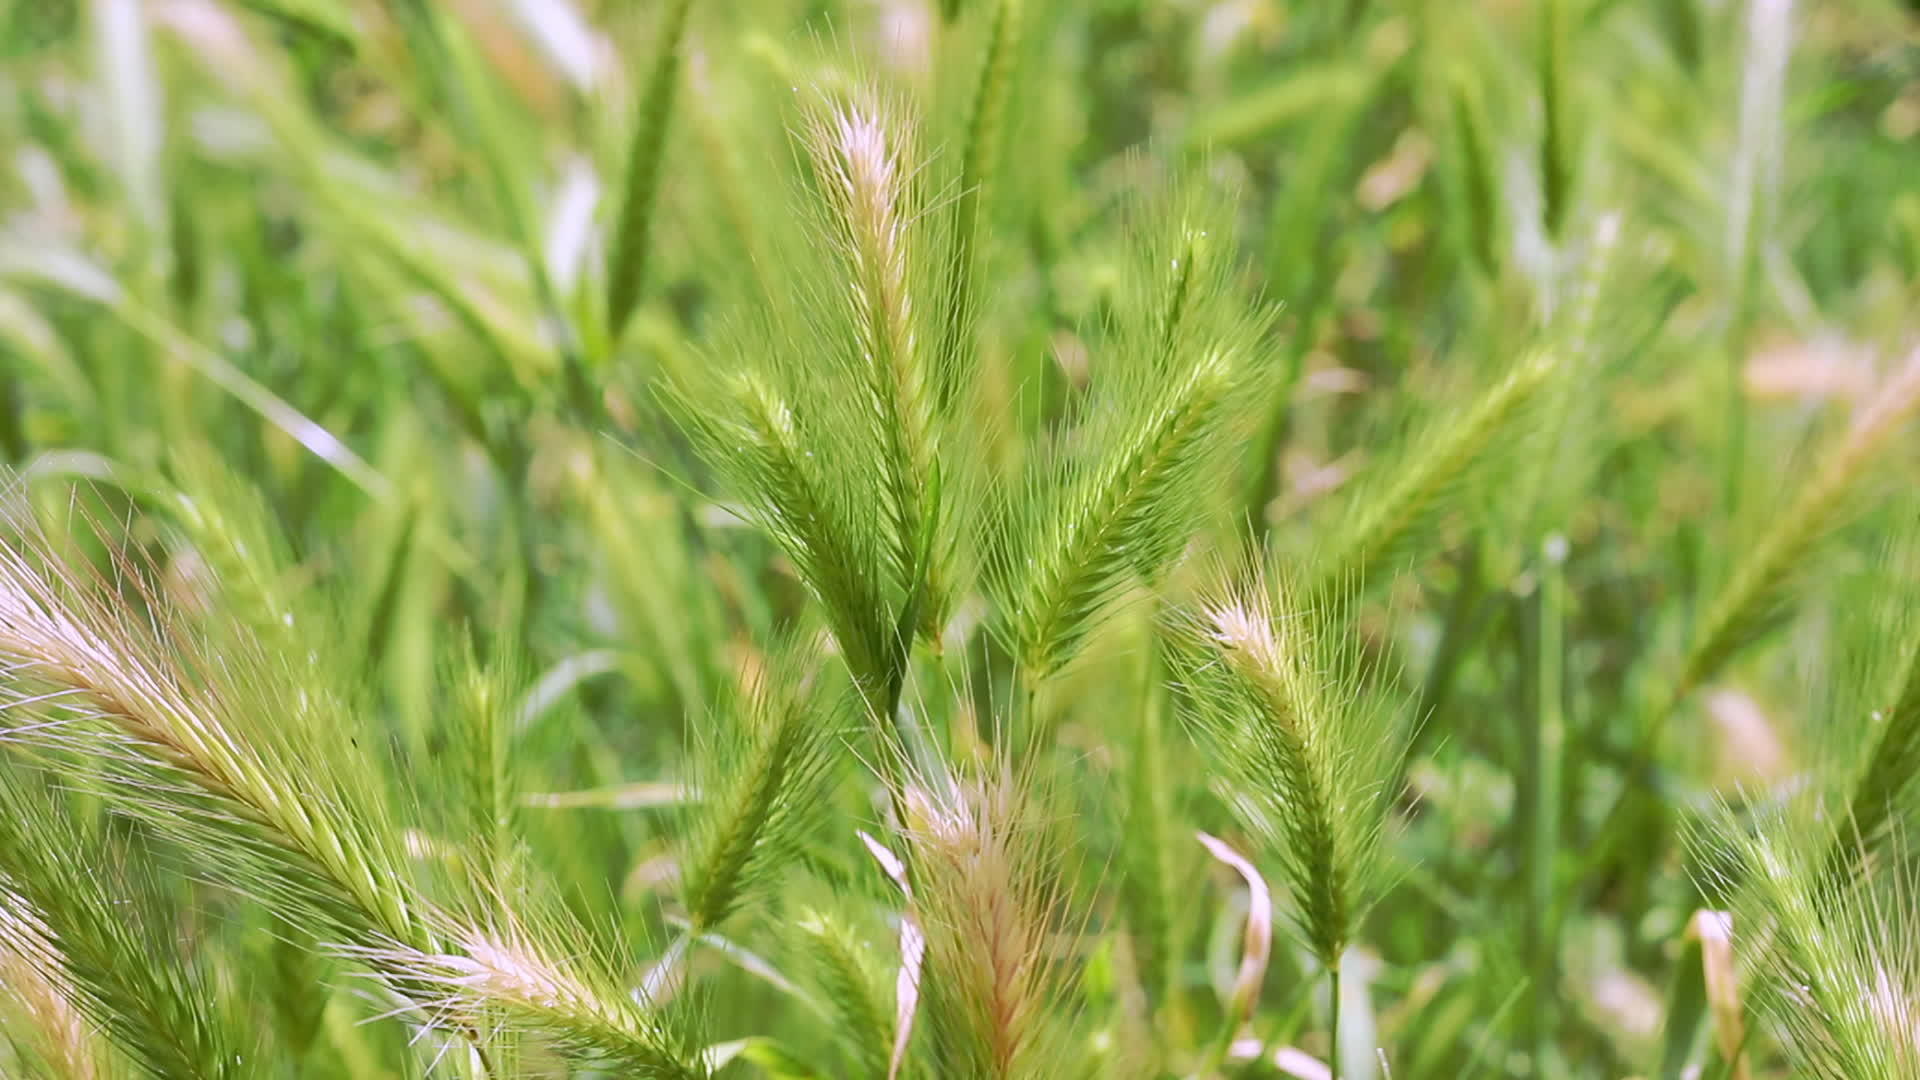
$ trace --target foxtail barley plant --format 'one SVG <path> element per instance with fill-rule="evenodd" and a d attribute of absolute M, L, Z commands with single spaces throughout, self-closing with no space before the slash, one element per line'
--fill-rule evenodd
<path fill-rule="evenodd" d="M 0 9 L 0 1078 L 662 1078 L 1752 1080 L 1920 1076 L 1913 827 L 1920 818 L 1920 648 L 1916 604 L 1920 90 L 1912 3 L 1655 0 L 1436 5 L 1292 0 L 661 0 L 91 0 Z"/>

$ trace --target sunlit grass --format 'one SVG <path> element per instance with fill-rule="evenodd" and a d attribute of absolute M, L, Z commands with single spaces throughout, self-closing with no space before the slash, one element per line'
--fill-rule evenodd
<path fill-rule="evenodd" d="M 1909 1077 L 1920 1061 L 1911 842 L 1920 740 L 1913 415 L 1920 402 L 1920 15 L 1896 0 L 1544 0 L 1541 4 L 1264 0 L 90 0 L 0 9 L 0 925 L 0 1077 L 921 1077 Z"/>

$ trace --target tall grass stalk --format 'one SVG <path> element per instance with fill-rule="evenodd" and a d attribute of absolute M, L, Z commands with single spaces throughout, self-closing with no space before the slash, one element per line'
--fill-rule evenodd
<path fill-rule="evenodd" d="M 639 301 L 653 253 L 652 225 L 668 131 L 678 87 L 683 53 L 683 41 L 693 0 L 671 0 L 662 7 L 656 42 L 656 52 L 646 80 L 635 100 L 634 119 L 627 153 L 622 194 L 610 252 L 605 301 L 608 342 L 618 341 Z"/>
<path fill-rule="evenodd" d="M 977 286 L 982 209 L 990 206 L 991 183 L 996 179 L 1004 117 L 1013 82 L 1013 66 L 1018 50 L 1023 13 L 1023 0 L 998 0 L 994 7 L 970 107 L 957 192 L 954 197 L 946 311 L 939 351 L 950 365 L 973 352 L 973 323 L 983 302 Z"/>
<path fill-rule="evenodd" d="M 877 988 L 878 976 L 869 969 L 866 944 L 855 939 L 847 927 L 824 913 L 810 912 L 796 921 L 822 997 L 838 1013 L 839 1025 L 835 1033 L 847 1044 L 860 1076 L 873 1080 L 888 1076 L 889 1048 L 893 1042 L 892 1022 L 883 1006 Z"/>
<path fill-rule="evenodd" d="M 1537 989 L 1530 1012 L 1536 1062 L 1544 1062 L 1552 1044 L 1557 995 L 1551 991 L 1559 984 L 1559 858 L 1562 847 L 1562 801 L 1567 747 L 1565 625 L 1567 619 L 1564 564 L 1567 552 L 1565 538 L 1555 535 L 1543 543 L 1540 562 L 1538 657 L 1535 684 L 1537 716 L 1532 743 L 1532 809 L 1527 851 L 1529 922 L 1529 979 Z"/>

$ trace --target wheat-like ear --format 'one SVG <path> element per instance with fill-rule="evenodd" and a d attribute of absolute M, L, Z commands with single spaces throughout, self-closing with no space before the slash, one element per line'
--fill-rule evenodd
<path fill-rule="evenodd" d="M 1193 490 L 1204 462 L 1210 459 L 1235 382 L 1237 356 L 1218 350 L 1203 354 L 1147 401 L 1132 430 L 1102 444 L 1101 458 L 1081 469 L 1060 495 L 1029 553 L 1024 582 L 1011 598 L 1020 658 L 1029 678 L 1042 678 L 1071 659 L 1143 549 L 1165 554 L 1192 528 Z"/>
<path fill-rule="evenodd" d="M 1860 874 L 1839 880 L 1823 872 L 1834 845 L 1848 836 L 1818 790 L 1805 790 L 1782 805 L 1764 808 L 1745 821 L 1723 806 L 1688 837 L 1706 869 L 1702 886 L 1715 901 L 1731 910 L 1736 943 L 1759 983 L 1751 997 L 1779 1035 L 1798 1074 L 1826 1080 L 1895 1080 L 1920 1074 L 1920 958 L 1910 914 L 1920 899 L 1911 859 L 1904 856 L 1872 864 Z"/>
<path fill-rule="evenodd" d="M 1059 859 L 1035 813 L 1032 791 L 1006 771 L 981 780 L 923 776 L 911 779 L 903 801 L 909 816 L 906 831 L 911 856 L 912 908 L 925 937 L 925 957 L 919 985 L 925 1036 L 921 1046 L 932 1075 L 983 1080 L 1063 1076 L 1065 1050 L 1057 1005 L 1065 994 L 1058 939 L 1065 930 Z"/>
<path fill-rule="evenodd" d="M 272 514 L 260 490 L 204 449 L 184 448 L 173 452 L 170 471 L 175 481 L 173 490 L 165 494 L 161 508 L 202 560 L 206 571 L 195 583 L 218 591 L 207 600 L 218 604 L 262 636 L 299 641 L 306 629 L 295 625 L 295 609 L 291 601 L 290 560 L 284 540 L 272 526 Z"/>
<path fill-rule="evenodd" d="M 1920 407 L 1920 349 L 1914 350 L 1819 461 L 1811 478 L 1773 519 L 1771 525 L 1737 563 L 1730 578 L 1714 598 L 1682 660 L 1661 716 L 1706 680 L 1769 625 L 1781 593 L 1814 545 L 1845 516 L 1849 495 L 1884 445 Z"/>
<path fill-rule="evenodd" d="M 102 1060 L 107 1051 L 61 976 L 62 966 L 46 962 L 58 955 L 36 921 L 16 916 L 27 909 L 25 902 L 10 898 L 4 886 L 0 886 L 0 922 L 7 925 L 0 933 L 0 1048 L 10 1048 L 32 1074 L 67 1080 L 91 1080 L 111 1074 Z"/>
<path fill-rule="evenodd" d="M 578 1066 L 646 1080 L 701 1080 L 709 1074 L 690 1031 L 662 1012 L 642 1007 L 631 993 L 605 974 L 608 964 L 582 957 L 579 945 L 586 931 L 551 904 L 534 916 L 507 914 L 505 904 L 495 904 L 496 915 L 486 919 L 435 915 L 435 948 L 417 948 L 398 943 L 342 946 L 341 954 L 408 986 L 414 1002 L 436 1026 L 472 1032 L 487 1046 L 502 1030 L 541 1039 Z"/>
<path fill-rule="evenodd" d="M 1263 841 L 1294 899 L 1294 918 L 1306 944 L 1329 970 L 1335 968 L 1378 884 L 1380 838 L 1390 804 L 1405 732 L 1392 711 L 1370 702 L 1351 654 L 1320 621 L 1323 613 L 1295 606 L 1288 592 L 1252 572 L 1225 578 L 1192 610 L 1171 618 L 1171 650 L 1190 722 L 1217 771 L 1221 793 Z"/>
<path fill-rule="evenodd" d="M 1529 353 L 1466 410 L 1420 436 L 1390 474 L 1358 494 L 1326 550 L 1309 596 L 1326 603 L 1339 601 L 1374 584 L 1419 534 L 1493 447 L 1519 439 L 1557 373 L 1565 370 L 1558 356 L 1551 351 Z"/>
<path fill-rule="evenodd" d="M 11 945 L 0 943 L 0 1053 L 10 1049 L 25 1075 L 60 1080 L 90 1080 L 111 1075 L 105 1042 L 96 1036 L 92 1025 L 72 999 L 68 989 L 38 960 L 53 954 L 31 923 L 15 933 L 35 936 L 39 943 L 20 954 Z M 0 919 L 7 919 L 8 901 L 0 898 Z"/>
<path fill-rule="evenodd" d="M 66 568 L 29 533 L 0 548 L 0 651 L 10 660 L 6 738 L 111 755 L 108 763 L 171 771 L 210 801 L 161 824 L 206 854 L 246 863 L 244 877 L 271 867 L 253 886 L 298 897 L 335 920 L 410 939 L 418 930 L 397 841 L 382 813 L 342 773 L 347 753 L 314 737 L 324 723 L 337 723 L 348 709 L 331 688 L 303 679 L 312 672 L 266 655 L 243 635 L 196 634 L 187 614 L 148 594 L 145 615 L 113 593 L 110 585 Z M 149 801 L 171 793 L 169 788 L 142 794 L 136 775 L 127 777 L 129 808 L 165 818 Z M 347 807 L 366 800 L 369 818 L 357 818 Z M 266 714 L 284 718 L 270 727 L 255 718 Z"/>
<path fill-rule="evenodd" d="M 521 681 L 509 665 L 483 663 L 475 653 L 471 640 L 465 640 L 448 678 L 450 721 L 446 735 L 450 746 L 450 777 L 455 805 L 453 826 L 460 845 L 469 889 L 478 894 L 504 889 L 516 866 L 520 852 L 517 825 L 518 791 L 510 744 L 520 698 Z M 517 656 L 510 637 L 495 650 L 501 656 Z"/>
<path fill-rule="evenodd" d="M 839 735 L 838 710 L 815 686 L 814 665 L 792 655 L 758 667 L 737 700 L 726 704 L 695 740 L 699 755 L 693 788 L 703 793 L 683 838 L 682 894 L 693 938 L 719 927 L 797 857 L 814 814 L 825 804 L 832 742 Z"/>
<path fill-rule="evenodd" d="M 827 913 L 807 911 L 795 923 L 806 959 L 821 998 L 833 1009 L 837 1023 L 835 1034 L 851 1055 L 859 1075 L 869 1080 L 877 1080 L 888 1075 L 889 1049 L 893 1041 L 893 1022 L 883 1004 L 882 975 L 872 961 L 872 949 L 847 926 Z"/>
<path fill-rule="evenodd" d="M 1920 644 L 1909 650 L 1891 703 L 1873 714 L 1879 730 L 1851 792 L 1848 835 L 1854 837 L 1866 852 L 1890 840 L 1889 830 L 1910 800 L 1916 778 L 1920 776 Z"/>
<path fill-rule="evenodd" d="M 1210 498 L 1225 488 L 1211 467 L 1223 461 L 1234 431 L 1261 396 L 1267 373 L 1256 355 L 1266 316 L 1231 300 L 1229 265 L 1210 236 L 1208 208 L 1191 201 L 1177 202 L 1147 231 L 1130 284 L 1132 314 L 1118 326 L 1076 441 L 1082 449 L 1043 460 L 998 537 L 995 578 L 1022 674 L 1030 687 L 1064 666 L 1106 614 L 1115 595 L 1134 576 L 1156 580 L 1197 530 Z"/>
<path fill-rule="evenodd" d="M 896 647 L 890 605 L 879 576 L 881 539 L 871 517 L 857 514 L 854 489 L 865 474 L 858 461 L 825 460 L 815 453 L 808 417 L 800 416 L 792 399 L 761 373 L 745 370 L 711 381 L 691 380 L 672 389 L 681 411 L 711 461 L 744 493 L 755 516 L 797 566 L 802 578 L 823 609 L 842 655 L 873 712 L 885 716 L 881 701 L 893 672 Z"/>
<path fill-rule="evenodd" d="M 922 605 L 932 612 L 945 611 L 944 582 L 930 579 L 929 552 L 940 550 L 929 538 L 941 531 L 940 432 L 937 412 L 939 341 L 927 341 L 925 299 L 919 295 L 923 207 L 918 191 L 921 166 L 899 110 L 876 102 L 839 104 L 811 119 L 807 139 L 839 272 L 851 331 L 852 380 L 867 406 L 892 537 L 885 550 L 894 582 L 904 595 L 920 594 Z"/>
<path fill-rule="evenodd" d="M 94 1076 L 104 1060 L 92 1040 L 96 1030 L 150 1075 L 168 1080 L 207 1080 L 248 1075 L 246 1045 L 219 1010 L 211 984 L 182 955 L 173 924 L 178 919 L 143 873 L 102 849 L 99 838 L 84 837 L 65 808 L 28 773 L 0 767 L 0 985 L 20 995 L 16 1000 L 40 1022 L 46 1045 L 72 1077 Z"/>

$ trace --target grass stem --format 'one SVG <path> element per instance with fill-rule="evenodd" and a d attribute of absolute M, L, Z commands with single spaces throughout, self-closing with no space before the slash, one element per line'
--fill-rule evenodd
<path fill-rule="evenodd" d="M 1329 994 L 1329 1064 L 1331 1080 L 1340 1080 L 1343 1073 L 1344 1057 L 1340 1036 L 1341 999 L 1342 995 L 1340 958 L 1336 957 L 1327 969 Z"/>

